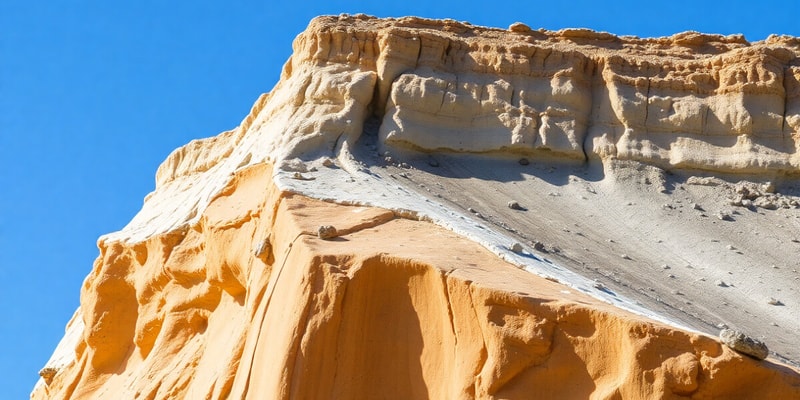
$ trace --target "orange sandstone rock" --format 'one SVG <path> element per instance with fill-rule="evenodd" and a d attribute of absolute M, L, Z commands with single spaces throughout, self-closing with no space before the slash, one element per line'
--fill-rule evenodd
<path fill-rule="evenodd" d="M 271 166 L 262 163 L 242 170 L 232 178 L 229 190 L 214 198 L 197 224 L 138 243 L 100 242 L 101 254 L 83 287 L 81 309 L 87 327 L 76 350 L 76 358 L 33 393 L 33 398 L 525 398 L 731 398 L 792 398 L 800 396 L 800 375 L 786 367 L 741 356 L 711 338 L 655 323 L 615 308 L 509 265 L 478 245 L 430 223 L 399 218 L 390 211 L 373 208 L 336 205 L 278 191 L 271 182 Z M 336 225 L 340 237 L 324 241 L 315 234 L 319 225 Z"/>

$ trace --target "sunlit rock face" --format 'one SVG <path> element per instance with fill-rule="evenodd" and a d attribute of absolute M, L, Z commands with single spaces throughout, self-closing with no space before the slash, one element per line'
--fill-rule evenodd
<path fill-rule="evenodd" d="M 156 190 L 148 196 L 140 213 L 122 230 L 99 238 L 100 254 L 81 288 L 81 304 L 31 396 L 37 399 L 439 398 L 508 398 L 800 398 L 800 374 L 794 369 L 740 355 L 712 338 L 624 311 L 589 295 L 522 270 L 473 241 L 434 224 L 412 211 L 321 201 L 276 184 L 277 171 L 292 172 L 292 178 L 347 191 L 347 182 L 312 181 L 314 168 L 360 171 L 365 167 L 351 153 L 365 131 L 374 128 L 377 150 L 400 148 L 430 153 L 462 153 L 595 162 L 635 161 L 652 166 L 791 177 L 800 172 L 797 152 L 800 130 L 800 40 L 776 36 L 753 44 L 741 37 L 684 33 L 657 39 L 621 37 L 584 30 L 533 31 L 518 23 L 509 30 L 483 28 L 453 21 L 342 16 L 316 18 L 294 42 L 294 52 L 274 90 L 260 97 L 239 128 L 177 148 L 158 169 Z"/>

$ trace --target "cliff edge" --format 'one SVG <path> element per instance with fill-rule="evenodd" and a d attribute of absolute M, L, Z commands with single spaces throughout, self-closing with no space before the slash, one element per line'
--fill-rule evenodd
<path fill-rule="evenodd" d="M 736 321 L 736 312 L 692 305 L 656 308 L 708 290 L 667 278 L 665 300 L 636 297 L 639 283 L 597 282 L 584 259 L 606 269 L 643 272 L 662 291 L 647 268 L 678 251 L 708 277 L 724 273 L 702 245 L 683 247 L 681 241 L 713 233 L 722 237 L 749 224 L 787 220 L 780 229 L 799 233 L 792 187 L 800 171 L 800 40 L 786 36 L 750 44 L 741 37 L 684 33 L 657 39 L 622 37 L 585 30 L 535 31 L 516 23 L 506 30 L 415 18 L 385 19 L 345 15 L 315 18 L 294 43 L 294 52 L 274 90 L 260 97 L 240 127 L 212 138 L 197 140 L 173 152 L 157 171 L 157 187 L 127 227 L 98 239 L 100 254 L 81 289 L 81 304 L 31 396 L 35 399 L 130 398 L 628 398 L 800 398 L 800 371 L 769 357 L 765 362 L 735 352 L 704 332 L 709 315 Z M 674 223 L 687 194 L 713 204 L 736 179 L 749 180 L 740 202 L 775 197 L 762 214 L 729 216 L 741 225 Z M 800 360 L 789 349 L 797 338 L 792 315 L 800 298 L 787 274 L 783 310 L 773 311 L 785 361 Z M 659 232 L 674 232 L 656 245 L 621 242 L 663 222 Z M 675 207 L 660 214 L 618 203 L 624 198 L 631 203 L 667 200 Z M 773 255 L 788 264 L 792 250 L 786 247 Z"/>

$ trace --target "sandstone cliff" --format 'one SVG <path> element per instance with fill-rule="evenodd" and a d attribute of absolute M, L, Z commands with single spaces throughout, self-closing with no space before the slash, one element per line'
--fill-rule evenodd
<path fill-rule="evenodd" d="M 157 187 L 128 227 L 99 239 L 100 255 L 81 289 L 81 305 L 31 397 L 36 398 L 654 398 L 800 398 L 800 373 L 786 366 L 739 355 L 708 336 L 626 311 L 607 303 L 625 303 L 600 285 L 588 286 L 536 252 L 512 252 L 476 233 L 480 244 L 459 234 L 470 233 L 457 215 L 432 211 L 375 193 L 404 186 L 377 176 L 358 148 L 374 152 L 461 153 L 610 164 L 628 160 L 665 168 L 687 168 L 790 180 L 799 172 L 800 108 L 800 40 L 781 36 L 750 44 L 742 38 L 688 33 L 657 39 L 622 38 L 583 30 L 533 31 L 518 23 L 509 30 L 481 28 L 462 23 L 411 18 L 380 20 L 363 16 L 319 17 L 295 40 L 294 52 L 274 90 L 260 98 L 238 129 L 188 144 L 172 153 L 157 171 Z M 337 235 L 326 240 L 317 235 L 319 226 L 334 225 Z M 526 262 L 537 265 L 548 280 L 519 268 Z"/>

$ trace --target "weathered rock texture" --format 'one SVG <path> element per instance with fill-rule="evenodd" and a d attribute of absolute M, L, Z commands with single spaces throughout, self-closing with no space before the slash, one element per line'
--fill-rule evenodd
<path fill-rule="evenodd" d="M 429 223 L 399 218 L 391 210 L 335 205 L 275 190 L 268 163 L 240 169 L 226 190 L 213 199 L 197 224 L 136 243 L 100 241 L 101 254 L 82 289 L 81 312 L 87 327 L 76 350 L 76 361 L 57 370 L 49 382 L 34 392 L 34 398 L 520 398 L 671 398 L 679 396 L 785 398 L 800 396 L 800 377 L 779 366 L 761 363 L 728 349 L 709 337 L 684 332 L 637 317 L 506 264 L 480 246 Z M 337 225 L 339 240 L 323 240 L 316 236 L 319 224 Z"/>
<path fill-rule="evenodd" d="M 800 375 L 790 368 L 740 355 L 711 338 L 647 320 L 508 265 L 481 246 L 442 228 L 385 209 L 331 204 L 279 190 L 273 180 L 273 166 L 304 173 L 302 165 L 288 161 L 296 156 L 335 155 L 346 168 L 359 167 L 346 157 L 370 115 L 379 116 L 381 145 L 467 152 L 514 152 L 534 157 L 551 154 L 574 158 L 611 157 L 709 169 L 795 173 L 800 164 L 796 151 L 800 121 L 798 40 L 780 37 L 750 45 L 741 38 L 687 33 L 660 39 L 621 38 L 582 30 L 538 32 L 516 25 L 513 32 L 475 27 L 451 21 L 381 20 L 358 16 L 317 18 L 295 42 L 295 51 L 274 91 L 260 98 L 240 128 L 178 148 L 158 170 L 157 188 L 127 228 L 99 239 L 100 254 L 81 290 L 81 305 L 67 332 L 76 344 L 62 344 L 31 396 L 36 399 L 133 398 L 565 398 L 800 398 Z M 335 236 L 321 235 L 320 227 L 335 226 Z"/>
<path fill-rule="evenodd" d="M 310 64 L 326 73 L 302 79 L 305 94 L 317 97 L 345 74 L 351 78 L 351 105 L 365 104 L 371 96 L 375 112 L 384 117 L 379 131 L 387 144 L 402 144 L 420 149 L 477 152 L 555 153 L 568 157 L 614 157 L 656 164 L 728 171 L 797 171 L 800 162 L 797 153 L 800 125 L 800 39 L 776 36 L 751 45 L 740 36 L 707 35 L 691 32 L 660 39 L 640 39 L 579 30 L 513 32 L 475 27 L 453 21 L 430 21 L 411 18 L 383 21 L 366 18 L 319 18 L 295 41 L 295 55 L 286 67 L 286 74 L 307 74 Z M 343 126 L 338 132 L 351 132 Z"/>

